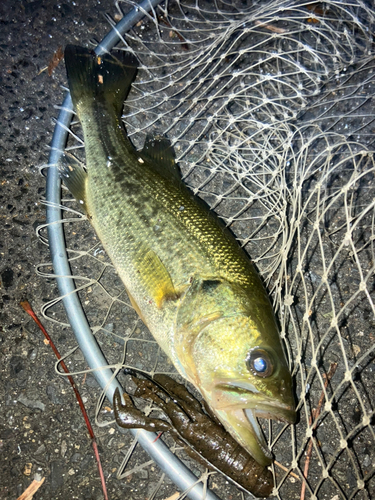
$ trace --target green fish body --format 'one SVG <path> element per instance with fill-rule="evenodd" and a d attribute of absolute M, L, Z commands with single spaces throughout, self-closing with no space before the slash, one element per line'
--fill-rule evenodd
<path fill-rule="evenodd" d="M 269 298 L 255 269 L 232 235 L 202 201 L 195 197 L 182 182 L 171 145 L 165 137 L 147 138 L 142 151 L 137 151 L 128 139 L 120 118 L 123 104 L 137 71 L 138 61 L 131 55 L 120 51 L 116 57 L 109 54 L 99 57 L 89 50 L 69 45 L 65 51 L 68 80 L 74 107 L 82 125 L 85 143 L 86 169 L 66 153 L 60 166 L 65 184 L 81 204 L 124 284 L 134 307 L 157 341 L 172 361 L 179 373 L 195 385 L 227 430 L 262 465 L 270 464 L 271 457 L 257 422 L 257 416 L 293 422 L 295 417 L 292 383 Z"/>

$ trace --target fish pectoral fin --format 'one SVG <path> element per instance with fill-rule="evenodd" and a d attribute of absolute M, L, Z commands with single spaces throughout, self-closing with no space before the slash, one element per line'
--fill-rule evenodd
<path fill-rule="evenodd" d="M 64 183 L 75 198 L 83 207 L 86 213 L 87 212 L 86 201 L 86 186 L 87 174 L 83 167 L 82 163 L 72 154 L 65 152 L 59 160 L 58 168 Z"/>
<path fill-rule="evenodd" d="M 149 295 L 159 309 L 160 309 L 165 301 L 170 300 L 177 300 L 180 296 L 176 291 L 170 275 L 167 269 L 157 254 L 145 245 L 142 245 L 138 252 L 136 265 L 141 278 L 145 285 Z"/>
<path fill-rule="evenodd" d="M 175 162 L 175 154 L 170 142 L 166 137 L 160 136 L 155 136 L 147 135 L 141 154 L 145 159 L 149 161 L 152 167 L 161 175 L 166 179 L 181 182 L 181 176 L 178 165 Z"/>

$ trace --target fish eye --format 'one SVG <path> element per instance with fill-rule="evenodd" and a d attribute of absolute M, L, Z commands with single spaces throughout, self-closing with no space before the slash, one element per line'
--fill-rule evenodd
<path fill-rule="evenodd" d="M 255 348 L 250 350 L 247 357 L 246 362 L 247 367 L 253 375 L 263 377 L 261 378 L 266 378 L 272 375 L 274 368 L 273 360 L 269 352 L 264 349 L 259 348 Z"/>

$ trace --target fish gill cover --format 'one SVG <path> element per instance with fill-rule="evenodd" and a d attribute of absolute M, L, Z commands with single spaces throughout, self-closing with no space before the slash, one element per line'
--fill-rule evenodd
<path fill-rule="evenodd" d="M 280 466 L 273 464 L 278 499 L 335 499 L 370 498 L 375 494 L 374 411 L 374 261 L 374 142 L 373 115 L 374 71 L 374 12 L 365 2 L 220 2 L 196 1 L 163 4 L 123 37 L 122 49 L 133 52 L 141 63 L 138 77 L 127 100 L 123 117 L 128 134 L 137 148 L 142 148 L 147 134 L 165 134 L 171 141 L 185 182 L 225 221 L 255 263 L 269 291 L 278 318 L 296 388 L 299 419 L 292 427 L 272 421 L 263 427 L 269 447 Z M 130 365 L 151 373 L 174 373 L 173 367 L 134 313 L 121 283 L 88 223 L 77 214 L 77 204 L 66 198 L 72 220 L 65 223 L 68 248 L 77 287 L 92 329 L 112 366 Z M 129 476 L 143 461 L 123 437 L 125 461 L 118 475 Z M 139 491 L 150 496 L 149 483 L 155 484 L 155 498 L 163 498 L 174 489 L 158 480 L 158 472 L 147 466 L 154 481 L 144 482 Z M 69 148 L 84 161 L 79 124 L 73 124 Z M 45 314 L 56 321 L 65 321 L 60 301 L 45 307 Z M 228 486 L 216 475 L 208 481 L 224 499 Z M 180 456 L 186 457 L 168 436 L 163 437 Z M 98 410 L 100 425 L 108 425 L 108 417 Z M 118 2 L 119 9 L 126 11 L 133 2 Z M 75 359 L 76 372 L 86 368 Z M 233 499 L 241 496 L 233 489 Z"/>

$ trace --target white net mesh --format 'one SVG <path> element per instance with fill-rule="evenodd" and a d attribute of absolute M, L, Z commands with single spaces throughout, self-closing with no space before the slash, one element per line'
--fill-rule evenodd
<path fill-rule="evenodd" d="M 142 65 L 126 105 L 124 119 L 128 133 L 137 147 L 142 147 L 146 134 L 166 134 L 173 143 L 185 182 L 224 219 L 257 266 L 272 296 L 294 376 L 300 421 L 289 427 L 273 422 L 264 427 L 271 449 L 280 465 L 274 466 L 276 485 L 275 494 L 281 499 L 363 499 L 375 496 L 374 371 L 375 310 L 374 303 L 374 214 L 375 194 L 374 131 L 372 101 L 375 86 L 373 33 L 375 17 L 371 5 L 361 1 L 293 2 L 200 1 L 166 2 L 123 37 L 124 49 L 134 51 Z M 71 263 L 90 324 L 110 363 L 131 365 L 147 371 L 173 373 L 173 367 L 138 320 L 118 278 L 87 222 L 66 224 Z M 47 316 L 63 322 L 60 310 L 53 304 Z M 216 475 L 213 482 L 220 497 L 223 485 Z M 119 10 L 133 4 L 128 1 L 118 4 Z M 240 493 L 233 490 L 232 498 L 240 498 Z"/>

